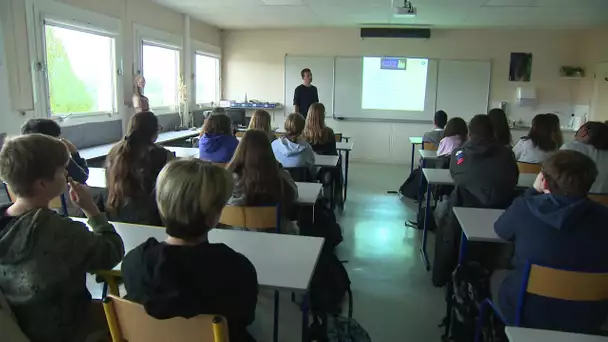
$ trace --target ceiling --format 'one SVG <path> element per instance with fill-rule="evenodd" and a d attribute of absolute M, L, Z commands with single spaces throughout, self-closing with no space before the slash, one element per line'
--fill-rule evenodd
<path fill-rule="evenodd" d="M 560 28 L 587 27 L 608 25 L 608 0 L 412 0 L 413 5 L 418 9 L 418 15 L 414 18 L 398 18 L 393 15 L 393 0 L 153 0 L 163 5 L 188 14 L 197 19 L 224 29 L 311 27 L 350 27 L 373 26 L 423 26 L 453 28 L 499 27 L 539 27 Z M 404 0 L 394 0 L 401 6 Z"/>

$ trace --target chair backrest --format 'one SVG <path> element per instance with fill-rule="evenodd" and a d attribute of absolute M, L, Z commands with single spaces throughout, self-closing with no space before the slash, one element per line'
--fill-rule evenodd
<path fill-rule="evenodd" d="M 160 320 L 148 315 L 143 306 L 109 294 L 104 300 L 104 309 L 112 337 L 113 342 L 135 341 L 158 342 L 170 341 L 193 342 L 228 342 L 228 322 L 223 316 L 215 315 L 199 315 L 188 319 L 181 317 Z"/>
<path fill-rule="evenodd" d="M 515 322 L 516 327 L 520 325 L 525 299 L 527 293 L 554 299 L 581 302 L 591 302 L 608 300 L 608 269 L 604 272 L 585 272 L 555 268 L 533 264 L 526 262 L 522 287 L 518 300 Z"/>
<path fill-rule="evenodd" d="M 517 162 L 518 168 L 520 173 L 529 174 L 537 174 L 541 171 L 542 167 L 542 164 L 538 164 L 521 162 Z"/>
<path fill-rule="evenodd" d="M 285 133 L 275 132 L 274 133 L 275 138 L 277 138 L 277 139 L 283 136 Z"/>
<path fill-rule="evenodd" d="M 215 163 L 211 163 L 222 168 L 226 168 L 228 164 L 229 163 L 217 163 L 213 162 Z"/>
<path fill-rule="evenodd" d="M 608 206 L 608 194 L 589 194 L 588 197 L 591 200 L 604 205 Z"/>
<path fill-rule="evenodd" d="M 341 133 L 335 133 L 334 136 L 335 134 L 335 138 L 336 142 L 342 142 L 342 140 L 343 134 Z"/>
<path fill-rule="evenodd" d="M 68 216 L 67 201 L 65 197 L 65 194 L 61 194 L 61 195 L 53 199 L 49 204 L 49 208 L 52 209 L 57 210 L 61 210 L 61 214 Z M 8 185 L 8 184 L 4 183 L 5 190 L 11 202 L 14 202 L 17 198 Z"/>
<path fill-rule="evenodd" d="M 280 223 L 281 215 L 279 206 L 228 206 L 230 205 L 224 207 L 220 217 L 219 223 L 229 226 L 249 229 L 254 230 L 269 230 L 274 229 L 277 233 L 280 232 Z"/>
<path fill-rule="evenodd" d="M 246 131 L 237 131 L 235 135 L 237 137 L 243 137 Z"/>
<path fill-rule="evenodd" d="M 437 151 L 438 150 L 438 146 L 432 143 L 428 142 L 423 142 L 422 146 L 423 150 Z"/>

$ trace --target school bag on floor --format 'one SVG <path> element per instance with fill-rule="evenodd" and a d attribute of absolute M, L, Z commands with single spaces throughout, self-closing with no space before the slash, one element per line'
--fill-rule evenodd
<path fill-rule="evenodd" d="M 322 199 L 318 199 L 314 207 L 314 223 L 310 215 L 301 215 L 298 221 L 298 224 L 300 228 L 300 235 L 326 238 L 325 239 L 325 245 L 334 248 L 343 241 L 342 229 L 338 223 L 335 215 L 333 211 L 329 209 L 329 201 Z"/>
<path fill-rule="evenodd" d="M 418 200 L 421 194 L 421 189 L 426 189 L 426 181 L 423 177 L 421 168 L 415 168 L 410 174 L 404 183 L 399 187 L 399 193 L 403 196 L 411 199 Z M 422 187 L 420 182 L 423 182 Z"/>

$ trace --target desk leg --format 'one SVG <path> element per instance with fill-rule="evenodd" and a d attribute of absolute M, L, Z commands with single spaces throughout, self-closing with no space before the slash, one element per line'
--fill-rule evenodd
<path fill-rule="evenodd" d="M 461 265 L 464 263 L 467 250 L 467 239 L 464 233 L 465 232 L 461 233 L 461 238 L 460 242 L 459 255 L 458 264 Z"/>
<path fill-rule="evenodd" d="M 422 239 L 421 249 L 421 253 L 426 271 L 430 271 L 430 265 L 428 256 L 426 248 L 428 232 L 428 226 L 429 228 L 428 222 L 430 218 L 430 206 L 431 188 L 431 184 L 427 183 L 426 202 L 425 214 L 424 219 L 424 225 Z"/>
<path fill-rule="evenodd" d="M 302 307 L 302 342 L 307 342 L 308 340 L 308 336 L 309 314 L 309 303 L 308 294 L 304 294 L 303 298 Z"/>
<path fill-rule="evenodd" d="M 416 213 L 419 213 L 422 207 L 422 203 L 423 187 L 423 183 L 424 175 L 421 171 L 421 176 L 419 185 L 418 196 L 418 212 Z M 425 168 L 426 163 L 425 159 L 422 159 L 421 168 L 421 169 Z"/>
<path fill-rule="evenodd" d="M 415 150 L 415 146 L 417 146 L 413 143 L 410 145 L 412 145 L 411 156 L 411 168 L 410 172 L 413 172 L 414 166 Z"/>
<path fill-rule="evenodd" d="M 333 171 L 331 172 L 330 183 L 330 193 L 331 191 L 330 198 L 330 204 L 332 213 L 335 209 L 336 205 L 335 195 L 334 197 L 335 189 L 335 180 L 336 182 L 335 175 L 336 175 L 335 171 Z M 333 170 L 337 170 L 337 168 L 333 168 L 335 169 L 330 169 Z"/>
<path fill-rule="evenodd" d="M 348 179 L 349 169 L 349 159 L 350 151 L 348 150 L 345 151 L 346 155 L 345 170 L 344 190 L 344 202 L 346 202 L 347 196 Z"/>
<path fill-rule="evenodd" d="M 274 298 L 274 313 L 273 334 L 273 342 L 278 342 L 278 336 L 279 306 L 279 291 L 275 289 Z"/>

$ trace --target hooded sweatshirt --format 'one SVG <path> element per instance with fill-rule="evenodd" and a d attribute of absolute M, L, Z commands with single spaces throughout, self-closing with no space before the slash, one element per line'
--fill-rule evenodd
<path fill-rule="evenodd" d="M 516 199 L 513 203 L 497 221 L 494 227 L 499 236 L 514 243 L 514 252 L 513 263 L 515 268 L 503 282 L 500 289 L 499 302 L 500 309 L 511 323 L 515 317 L 517 299 L 520 292 L 525 262 L 557 268 L 588 272 L 608 270 L 608 254 L 605 249 L 608 244 L 608 230 L 605 225 L 608 218 L 608 208 L 585 198 L 561 196 L 549 194 L 540 194 L 534 189 L 529 189 L 524 196 Z M 524 327 L 585 333 L 596 333 L 608 316 L 608 303 L 596 304 L 564 301 L 528 294 L 525 300 L 522 322 Z"/>
<path fill-rule="evenodd" d="M 226 163 L 230 161 L 239 143 L 236 137 L 229 135 L 220 134 L 214 135 L 205 133 L 201 138 L 199 142 L 199 155 L 200 159 L 216 163 Z"/>
<path fill-rule="evenodd" d="M 0 287 L 13 311 L 22 330 L 32 342 L 55 342 L 70 341 L 75 338 L 75 333 L 86 318 L 91 300 L 91 296 L 86 287 L 86 273 L 112 268 L 119 263 L 124 255 L 123 241 L 103 214 L 89 219 L 88 223 L 94 232 L 90 232 L 86 225 L 61 216 L 49 209 L 35 209 L 17 217 L 6 216 L 7 206 L 0 208 Z"/>
<path fill-rule="evenodd" d="M 182 246 L 168 245 L 151 238 L 128 253 L 122 265 L 122 272 L 128 299 L 142 304 L 149 315 L 159 319 L 166 319 L 174 317 L 184 317 L 188 318 L 201 314 L 219 314 L 227 318 L 231 342 L 255 341 L 248 333 L 246 327 L 254 321 L 258 290 L 257 274 L 253 265 L 245 256 L 236 252 L 224 244 L 204 242 L 194 246 Z"/>
<path fill-rule="evenodd" d="M 287 137 L 281 137 L 272 142 L 272 147 L 275 157 L 285 168 L 306 167 L 310 168 L 312 173 L 314 174 L 314 168 L 315 160 L 314 153 L 310 145 L 303 139 L 299 138 L 294 142 L 290 141 Z"/>

